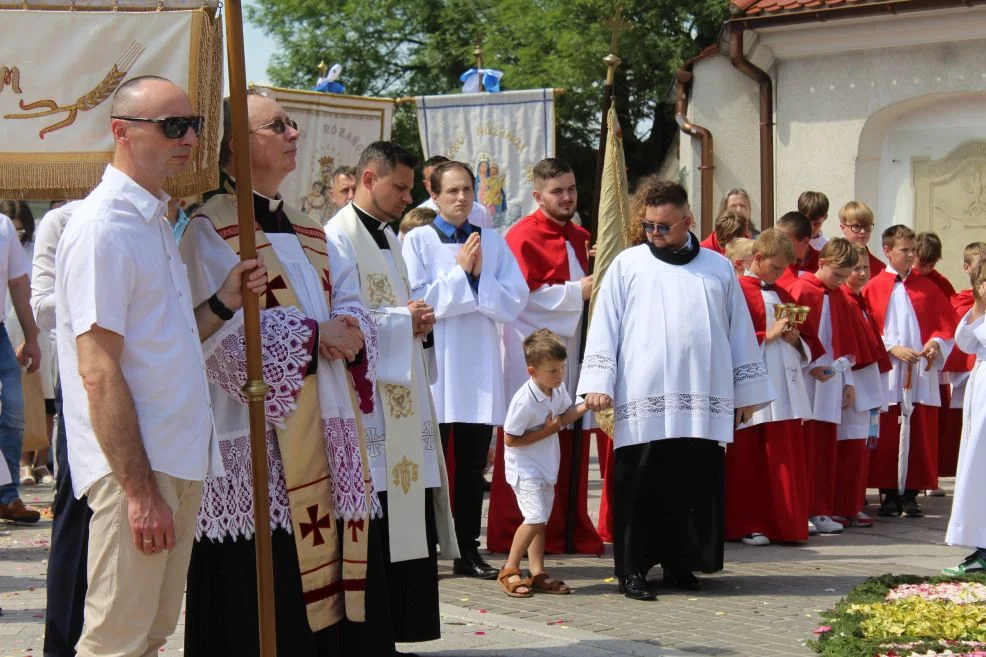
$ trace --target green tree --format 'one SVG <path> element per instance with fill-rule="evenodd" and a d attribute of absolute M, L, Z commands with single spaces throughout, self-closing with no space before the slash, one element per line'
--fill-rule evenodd
<path fill-rule="evenodd" d="M 606 70 L 601 60 L 609 51 L 610 33 L 600 22 L 615 15 L 614 0 L 255 0 L 247 9 L 248 19 L 271 35 L 280 46 L 267 72 L 278 86 L 308 88 L 314 85 L 317 62 L 341 63 L 348 93 L 384 96 L 454 93 L 460 88 L 459 75 L 474 64 L 473 49 L 477 36 L 483 39 L 484 65 L 504 71 L 503 89 L 559 87 L 566 91 L 556 99 L 557 154 L 573 163 L 580 183 L 580 210 L 587 211 L 591 201 L 599 133 L 602 88 Z M 623 63 L 616 77 L 616 94 L 629 170 L 634 178 L 655 171 L 663 159 L 675 131 L 672 94 L 673 75 L 683 62 L 716 40 L 728 15 L 727 0 L 623 0 L 623 15 L 634 27 L 622 35 L 619 51 Z M 402 105 L 395 114 L 393 139 L 420 153 L 420 144 L 413 105 Z"/>

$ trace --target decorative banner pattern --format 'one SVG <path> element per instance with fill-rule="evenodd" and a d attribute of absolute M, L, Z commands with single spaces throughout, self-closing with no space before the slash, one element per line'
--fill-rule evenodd
<path fill-rule="evenodd" d="M 77 198 L 86 195 L 99 181 L 107 162 L 111 161 L 114 145 L 110 129 L 110 109 L 113 95 L 122 83 L 137 76 L 157 75 L 171 80 L 188 91 L 196 113 L 205 117 L 204 129 L 188 172 L 169 180 L 165 187 L 174 195 L 187 196 L 215 188 L 218 184 L 218 142 L 221 131 L 220 108 L 222 85 L 221 24 L 211 9 L 144 11 L 101 11 L 90 8 L 84 11 L 0 10 L 0 21 L 7 35 L 32 35 L 22 39 L 6 39 L 0 49 L 0 134 L 4 134 L 0 165 L 0 196 L 11 198 Z"/>
<path fill-rule="evenodd" d="M 425 158 L 439 154 L 469 164 L 476 175 L 476 201 L 485 206 L 497 230 L 503 233 L 521 218 L 536 209 L 532 194 L 532 169 L 538 161 L 555 155 L 554 89 L 537 90 L 416 97 L 417 115 Z"/>
<path fill-rule="evenodd" d="M 326 223 L 337 211 L 329 196 L 332 172 L 341 166 L 355 166 L 364 148 L 374 141 L 390 139 L 394 100 L 267 87 L 259 87 L 284 107 L 289 116 L 298 123 L 301 136 L 298 142 L 297 167 L 283 182 L 280 189 L 287 201 L 296 207 L 301 208 L 320 224 Z"/>

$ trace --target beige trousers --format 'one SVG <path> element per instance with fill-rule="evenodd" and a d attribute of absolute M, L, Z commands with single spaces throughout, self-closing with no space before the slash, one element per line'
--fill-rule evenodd
<path fill-rule="evenodd" d="M 128 502 L 114 474 L 108 475 L 95 482 L 88 491 L 88 503 L 93 512 L 90 524 L 87 571 L 89 583 L 85 601 L 83 632 L 77 647 L 78 657 L 155 657 L 175 628 L 179 617 L 202 492 L 202 482 L 178 479 L 155 471 L 158 489 L 174 514 L 176 545 L 173 550 L 146 556 L 134 546 L 128 518 Z"/>

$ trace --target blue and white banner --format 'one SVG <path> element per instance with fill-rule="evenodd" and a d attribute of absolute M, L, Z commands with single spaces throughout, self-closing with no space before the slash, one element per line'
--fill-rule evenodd
<path fill-rule="evenodd" d="M 425 157 L 440 155 L 469 164 L 476 175 L 476 201 L 485 206 L 496 228 L 503 233 L 521 218 L 536 209 L 532 194 L 532 169 L 541 159 L 555 156 L 555 121 L 553 89 L 416 97 L 418 123 Z"/>

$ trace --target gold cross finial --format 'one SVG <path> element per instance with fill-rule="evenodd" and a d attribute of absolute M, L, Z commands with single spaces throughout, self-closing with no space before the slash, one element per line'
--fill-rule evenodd
<path fill-rule="evenodd" d="M 621 3 L 617 3 L 615 10 L 615 17 L 602 20 L 601 24 L 611 32 L 610 54 L 618 55 L 618 47 L 621 34 L 633 28 L 633 24 L 623 18 L 622 14 L 623 8 Z"/>
<path fill-rule="evenodd" d="M 474 53 L 476 64 L 477 71 L 478 70 L 483 68 L 483 55 L 482 40 L 482 36 L 477 36 L 475 46 Z"/>

